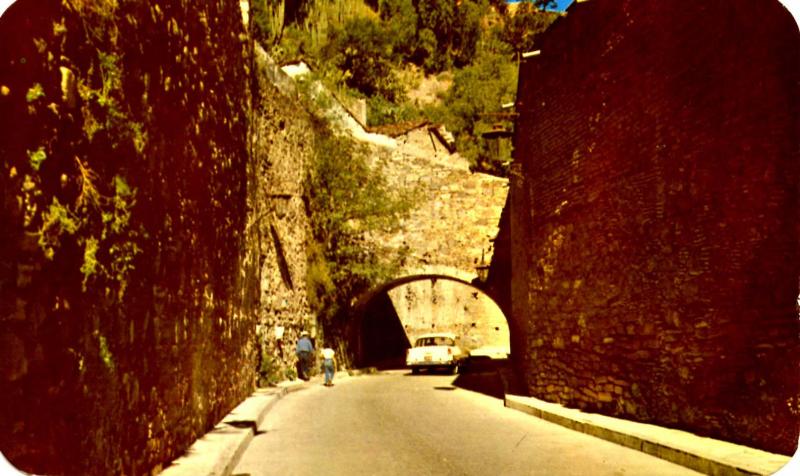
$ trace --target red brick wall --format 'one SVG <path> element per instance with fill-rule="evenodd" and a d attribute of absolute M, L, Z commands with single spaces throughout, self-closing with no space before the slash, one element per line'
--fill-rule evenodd
<path fill-rule="evenodd" d="M 541 55 L 527 59 L 521 67 L 515 157 L 523 172 L 512 190 L 512 275 L 523 281 L 512 288 L 513 318 L 524 335 L 518 337 L 527 385 L 531 395 L 565 404 L 673 427 L 783 453 L 794 452 L 798 434 L 798 273 L 798 221 L 800 36 L 794 21 L 778 2 L 595 0 L 575 5 L 540 41 Z"/>

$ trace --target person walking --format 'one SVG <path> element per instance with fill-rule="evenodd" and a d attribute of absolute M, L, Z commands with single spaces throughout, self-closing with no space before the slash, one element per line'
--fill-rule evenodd
<path fill-rule="evenodd" d="M 309 380 L 310 378 L 309 372 L 310 368 L 310 360 L 314 352 L 314 348 L 307 331 L 302 331 L 296 345 L 296 352 L 298 360 L 298 377 L 303 380 Z"/>
<path fill-rule="evenodd" d="M 321 352 L 323 360 L 323 366 L 325 382 L 324 385 L 327 386 L 333 386 L 333 380 L 335 369 L 335 352 L 333 349 L 325 347 L 327 348 L 323 348 Z"/>

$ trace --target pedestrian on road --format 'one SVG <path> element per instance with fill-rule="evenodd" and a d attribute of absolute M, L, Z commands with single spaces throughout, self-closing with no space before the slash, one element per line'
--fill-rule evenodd
<path fill-rule="evenodd" d="M 333 349 L 325 347 L 327 348 L 323 348 L 321 352 L 323 360 L 323 366 L 325 381 L 324 386 L 333 386 L 333 380 L 335 369 L 335 352 Z"/>
<path fill-rule="evenodd" d="M 307 331 L 301 331 L 296 347 L 296 352 L 298 359 L 298 377 L 303 380 L 309 380 L 310 376 L 309 371 L 311 367 L 311 359 L 313 355 L 314 348 Z"/>

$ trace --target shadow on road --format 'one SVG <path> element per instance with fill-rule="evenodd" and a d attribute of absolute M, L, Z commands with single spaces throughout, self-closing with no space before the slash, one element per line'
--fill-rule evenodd
<path fill-rule="evenodd" d="M 499 399 L 504 399 L 505 393 L 523 394 L 508 359 L 470 358 L 461 368 L 459 374 L 451 384 L 456 387 L 484 394 Z"/>
<path fill-rule="evenodd" d="M 407 369 L 405 362 L 405 356 L 400 356 L 402 357 L 386 358 L 376 361 L 371 362 L 370 366 L 374 367 L 378 370 L 400 370 Z"/>
<path fill-rule="evenodd" d="M 473 360 L 462 366 L 458 375 L 452 383 L 456 387 L 484 394 L 492 397 L 501 399 L 504 398 L 504 392 L 503 383 L 498 371 L 504 365 L 505 361 L 486 359 L 480 360 Z"/>
<path fill-rule="evenodd" d="M 469 359 L 459 368 L 459 372 L 452 382 L 450 386 L 440 386 L 432 387 L 436 390 L 452 390 L 459 388 L 479 393 L 499 399 L 504 399 L 506 393 L 518 395 L 526 395 L 516 377 L 508 359 L 474 358 Z M 377 370 L 404 370 L 407 377 L 419 377 L 413 373 L 404 365 L 404 361 L 396 360 L 386 360 L 376 364 Z M 438 375 L 449 374 L 449 370 L 445 369 L 431 368 L 420 371 L 421 376 L 432 374 Z"/>

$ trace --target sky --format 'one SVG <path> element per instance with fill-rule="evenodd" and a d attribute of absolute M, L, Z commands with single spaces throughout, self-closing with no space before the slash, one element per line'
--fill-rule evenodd
<path fill-rule="evenodd" d="M 800 0 L 779 0 L 793 15 L 795 19 L 800 26 Z M 562 11 L 566 9 L 574 0 L 556 0 L 557 6 L 552 10 Z M 505 0 L 509 3 L 515 3 L 521 0 Z M 0 0 L 1 3 L 4 0 Z"/>
<path fill-rule="evenodd" d="M 571 4 L 573 0 L 557 0 L 557 5 L 554 9 L 559 11 L 563 11 L 566 8 Z"/>

